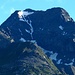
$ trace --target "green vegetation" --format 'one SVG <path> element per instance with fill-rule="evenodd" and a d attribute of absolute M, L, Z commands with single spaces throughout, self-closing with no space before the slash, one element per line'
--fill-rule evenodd
<path fill-rule="evenodd" d="M 3 50 L 4 55 L 2 56 L 3 60 L 0 60 L 1 61 L 0 64 L 2 66 L 0 66 L 2 70 L 0 70 L 0 74 L 1 73 L 0 75 L 58 75 L 62 75 L 60 71 L 56 68 L 52 61 L 45 55 L 42 49 L 43 48 L 41 48 L 35 44 L 30 42 L 17 42 L 19 43 L 14 43 L 12 44 L 8 47 L 4 49 Z"/>

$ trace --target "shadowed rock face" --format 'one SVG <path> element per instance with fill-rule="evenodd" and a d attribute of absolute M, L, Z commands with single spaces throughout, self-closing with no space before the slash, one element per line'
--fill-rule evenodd
<path fill-rule="evenodd" d="M 60 8 L 51 8 L 53 9 L 49 9 L 45 11 L 36 11 L 29 9 L 27 9 L 23 11 L 16 11 L 1 25 L 0 30 L 2 33 L 8 36 L 15 41 L 19 41 L 22 37 L 23 38 L 26 40 L 32 40 L 32 39 L 37 41 L 38 44 L 48 50 L 52 47 L 51 44 L 54 46 L 55 45 L 51 43 L 55 43 L 56 46 L 57 41 L 55 40 L 59 40 L 58 44 L 59 43 L 62 41 L 62 40 L 67 38 L 68 39 L 72 37 L 72 39 L 71 39 L 72 41 L 75 33 L 75 26 L 73 21 L 70 17 L 69 15 L 64 9 Z M 46 46 L 47 43 L 47 48 Z"/>
<path fill-rule="evenodd" d="M 13 43 L 6 48 L 1 50 L 4 52 L 0 52 L 0 75 L 18 75 L 16 74 L 21 75 L 41 75 L 39 74 L 48 75 L 62 75 L 60 72 L 55 66 L 49 58 L 43 53 L 42 48 L 40 48 L 37 44 L 30 42 L 16 42 L 18 43 Z"/>
<path fill-rule="evenodd" d="M 73 75 L 71 66 L 75 66 L 75 53 L 74 55 L 75 51 L 75 23 L 68 13 L 62 8 L 51 8 L 53 9 L 49 9 L 45 11 L 36 11 L 31 9 L 27 9 L 23 11 L 16 11 L 12 14 L 11 15 L 0 27 L 0 47 L 5 47 L 11 43 L 14 42 L 24 41 L 22 42 L 29 41 L 36 41 L 38 45 L 42 47 L 47 55 L 48 55 L 49 58 L 50 56 L 53 61 L 57 67 L 61 70 L 61 68 L 64 68 L 65 71 L 71 75 Z M 66 70 L 67 66 L 68 68 L 69 66 L 71 67 Z M 51 57 L 56 57 L 54 58 Z"/>

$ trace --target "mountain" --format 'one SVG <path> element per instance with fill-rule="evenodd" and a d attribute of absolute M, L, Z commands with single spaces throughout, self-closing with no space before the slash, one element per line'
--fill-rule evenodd
<path fill-rule="evenodd" d="M 22 10 L 24 11 L 18 10 L 16 11 L 12 14 L 11 15 L 2 25 L 1 23 L 0 30 L 0 48 L 5 48 L 9 45 L 14 42 L 21 42 L 19 41 L 26 42 L 37 42 L 38 45 L 43 48 L 43 50 L 48 57 L 51 58 L 54 63 L 61 72 L 65 72 L 70 75 L 75 75 L 75 24 L 74 20 L 73 20 L 65 9 L 58 7 L 56 8 L 48 9 L 45 11 L 38 11 L 30 9 Z"/>
<path fill-rule="evenodd" d="M 42 50 L 43 49 L 36 44 L 31 42 L 15 42 L 17 43 L 13 43 L 4 49 L 1 50 L 4 52 L 0 53 L 0 75 L 62 75 L 60 71 L 56 68 L 52 61 L 46 56 Z"/>

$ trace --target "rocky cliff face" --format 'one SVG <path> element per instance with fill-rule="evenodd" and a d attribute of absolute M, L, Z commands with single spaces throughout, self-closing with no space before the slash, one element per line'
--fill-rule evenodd
<path fill-rule="evenodd" d="M 16 42 L 18 43 L 13 43 L 6 48 L 5 49 L 1 49 L 2 51 L 0 54 L 0 75 L 62 75 L 60 71 L 56 68 L 52 61 L 46 56 L 42 50 L 42 48 L 40 48 L 37 44 L 30 42 Z"/>
<path fill-rule="evenodd" d="M 53 60 L 54 64 L 60 69 L 61 73 L 63 70 L 63 68 L 65 72 L 70 75 L 74 75 L 75 58 L 75 53 L 74 55 L 75 51 L 75 23 L 68 13 L 62 8 L 51 8 L 53 9 L 49 9 L 45 11 L 36 11 L 31 9 L 27 9 L 23 11 L 16 11 L 12 14 L 11 15 L 0 27 L 0 47 L 3 48 L 7 47 L 7 45 L 11 44 L 13 42 L 20 42 L 18 41 L 27 42 L 37 42 L 37 44 L 43 48 L 43 50 L 47 55 L 49 57 Z"/>

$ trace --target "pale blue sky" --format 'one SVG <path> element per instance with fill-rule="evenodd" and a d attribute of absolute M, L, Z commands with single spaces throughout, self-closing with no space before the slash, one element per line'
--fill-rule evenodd
<path fill-rule="evenodd" d="M 75 20 L 75 0 L 0 0 L 0 24 L 4 22 L 10 15 L 12 13 L 16 10 L 23 10 L 27 8 L 29 8 L 37 10 L 44 10 L 54 7 L 61 7 L 67 10 L 71 17 Z"/>

